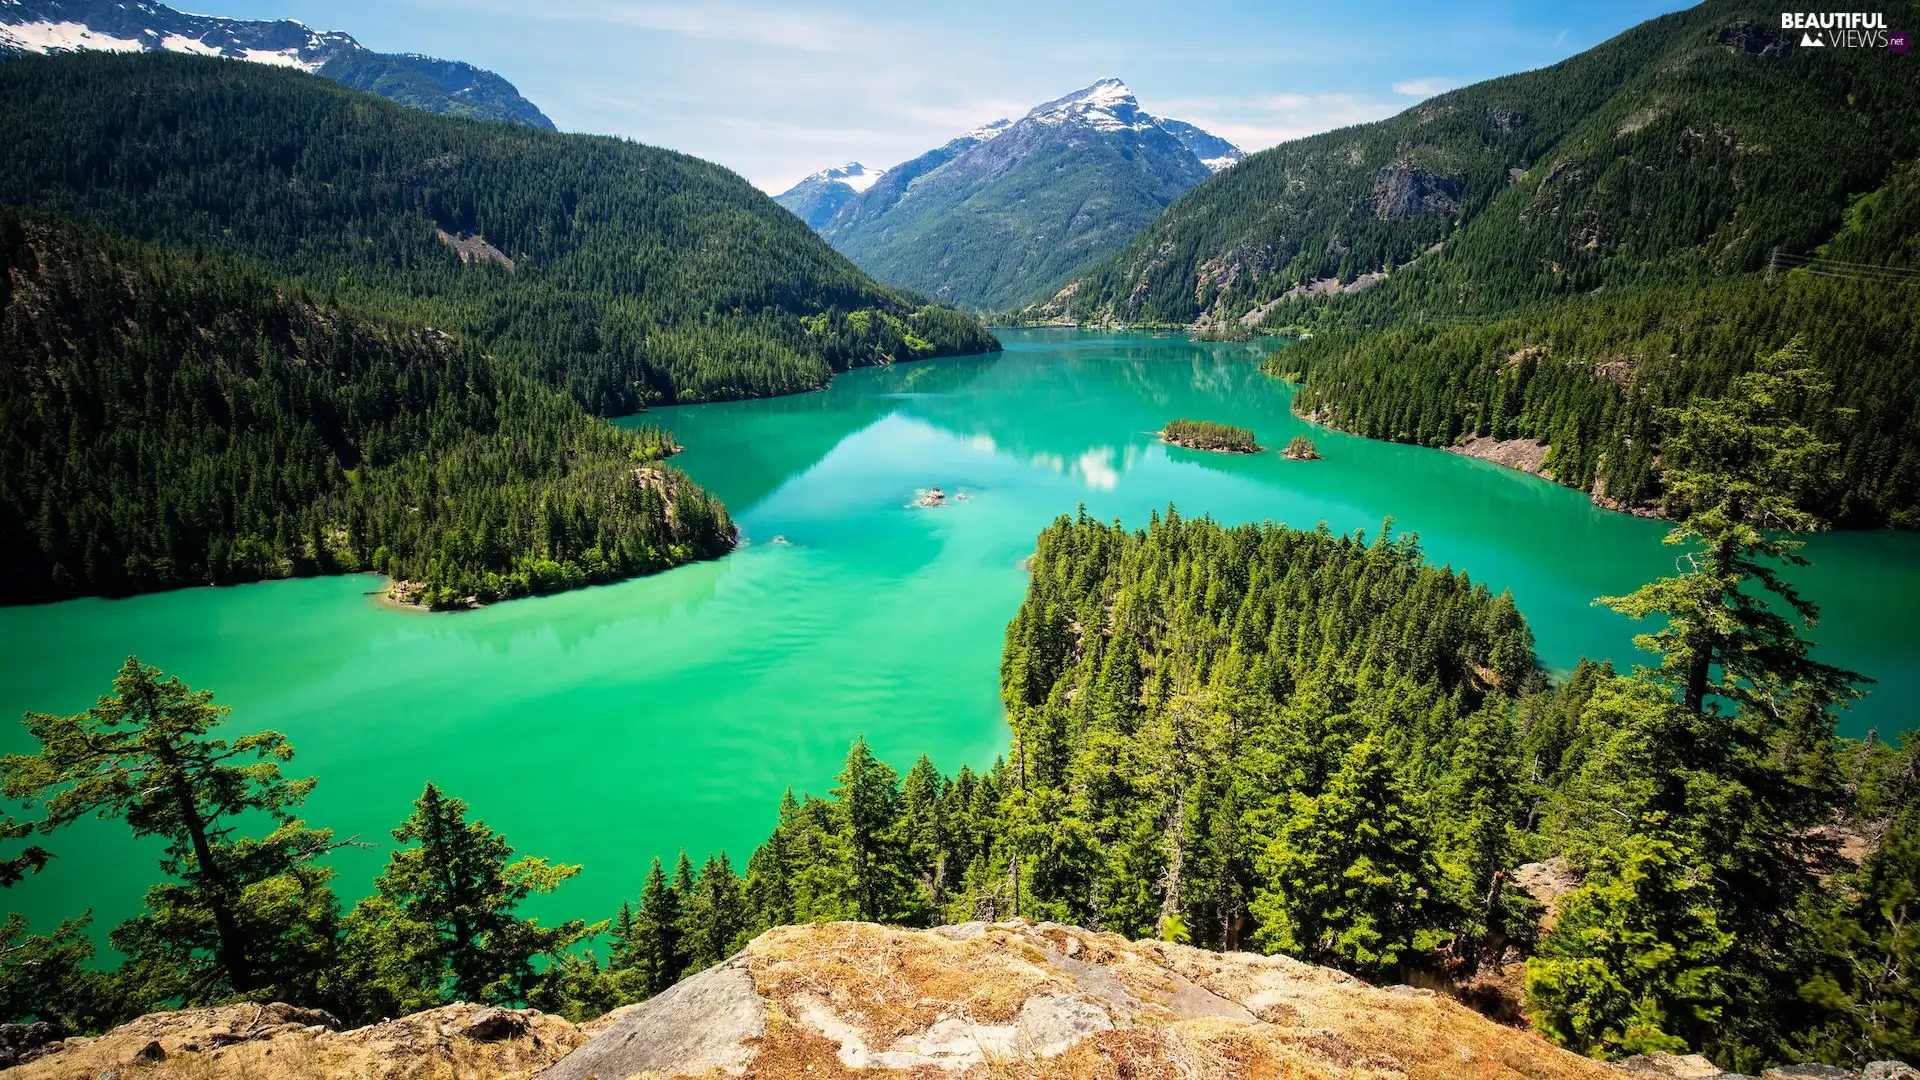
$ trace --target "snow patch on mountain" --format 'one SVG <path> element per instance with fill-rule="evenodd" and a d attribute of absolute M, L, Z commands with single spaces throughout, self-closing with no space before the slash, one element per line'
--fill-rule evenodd
<path fill-rule="evenodd" d="M 992 140 L 1013 126 L 1014 121 L 1002 118 L 975 128 L 960 136 L 959 140 L 971 140 L 977 142 L 984 142 Z"/>
<path fill-rule="evenodd" d="M 1155 118 L 1141 110 L 1133 92 L 1118 78 L 1105 78 L 1081 90 L 1037 107 L 1028 114 L 1026 119 L 1045 124 L 1082 123 L 1104 133 L 1128 130 L 1146 130 L 1156 125 Z"/>
<path fill-rule="evenodd" d="M 116 37 L 95 31 L 81 23 L 44 21 L 0 26 L 0 42 L 16 50 L 44 52 L 89 50 L 93 51 L 138 52 L 147 48 L 140 40 Z"/>
<path fill-rule="evenodd" d="M 872 169 L 859 162 L 855 161 L 843 165 L 821 170 L 802 179 L 802 184 L 812 181 L 842 183 L 857 193 L 865 191 L 884 174 L 884 170 Z"/>
<path fill-rule="evenodd" d="M 89 51 L 182 53 L 263 63 L 325 76 L 429 111 L 507 120 L 552 129 L 551 122 L 499 76 L 461 63 L 420 56 L 373 53 L 343 31 L 318 32 L 295 20 L 262 21 L 191 14 L 148 0 L 0 0 L 0 51 L 51 53 Z M 430 80 L 450 103 L 442 107 L 421 84 Z M 383 81 L 397 69 L 407 69 L 408 79 Z"/>

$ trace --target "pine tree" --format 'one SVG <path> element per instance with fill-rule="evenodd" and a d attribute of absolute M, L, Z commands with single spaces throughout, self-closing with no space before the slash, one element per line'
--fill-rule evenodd
<path fill-rule="evenodd" d="M 1683 1053 L 1708 1041 L 1729 1004 L 1724 959 L 1734 937 L 1720 927 L 1704 872 L 1691 852 L 1655 835 L 1661 823 L 1656 816 L 1648 831 L 1632 833 L 1613 864 L 1599 868 L 1586 884 L 1562 900 L 1559 917 L 1528 964 L 1528 1004 L 1536 1027 L 1564 1046 L 1584 1054 L 1609 1055 L 1662 1051 Z"/>
<path fill-rule="evenodd" d="M 1454 951 L 1469 972 L 1479 967 L 1485 942 L 1508 929 L 1501 920 L 1505 873 L 1513 863 L 1515 818 L 1519 807 L 1517 743 L 1506 701 L 1494 700 L 1468 718 L 1453 756 L 1444 801 L 1448 827 L 1447 849 L 1465 892 L 1455 902 L 1470 912 Z"/>
<path fill-rule="evenodd" d="M 1366 974 L 1388 973 L 1412 954 L 1439 944 L 1443 900 L 1432 892 L 1439 877 L 1428 840 L 1377 738 L 1369 736 L 1348 749 L 1320 797 L 1296 796 L 1292 814 L 1263 853 L 1259 868 L 1265 883 L 1251 906 L 1262 924 L 1259 938 L 1269 948 Z"/>
<path fill-rule="evenodd" d="M 376 894 L 356 908 L 354 921 L 388 974 L 403 986 L 402 1000 L 459 1000 L 516 1006 L 525 1001 L 538 980 L 535 959 L 560 953 L 601 929 L 576 919 L 548 929 L 514 914 L 519 904 L 533 894 L 550 892 L 579 872 L 580 866 L 555 865 L 538 856 L 513 859 L 513 848 L 481 820 L 467 820 L 468 805 L 428 783 L 409 817 L 392 833 L 399 845 L 375 882 Z"/>
<path fill-rule="evenodd" d="M 30 712 L 25 725 L 41 746 L 38 755 L 9 755 L 0 765 L 0 789 L 11 799 L 45 804 L 42 833 L 94 814 L 124 818 L 136 837 L 158 836 L 165 841 L 161 870 L 174 880 L 149 889 L 146 912 L 114 932 L 113 943 L 130 955 L 129 972 L 141 996 L 198 1003 L 238 993 L 310 998 L 332 951 L 338 908 L 328 884 L 333 872 L 311 861 L 333 847 L 330 831 L 309 828 L 294 815 L 316 781 L 284 779 L 279 768 L 294 752 L 282 734 L 266 730 L 229 741 L 208 736 L 229 712 L 211 697 L 129 657 L 114 679 L 114 693 L 83 714 L 65 717 Z M 234 836 L 244 819 L 257 813 L 275 827 L 264 837 Z"/>
<path fill-rule="evenodd" d="M 681 968 L 681 901 L 657 857 L 653 861 L 641 892 L 641 904 L 634 921 L 633 967 L 639 972 L 646 995 L 658 994 L 672 985 L 679 976 Z"/>
<path fill-rule="evenodd" d="M 1820 946 L 1820 969 L 1801 986 L 1802 996 L 1820 1011 L 1820 1022 L 1795 1040 L 1801 1051 L 1816 1059 L 1863 1067 L 1872 1061 L 1893 1058 L 1911 1061 L 1920 1058 L 1920 804 L 1912 804 L 1897 815 L 1857 875 L 1856 890 L 1813 922 Z"/>
<path fill-rule="evenodd" d="M 741 883 L 725 853 L 708 857 L 701 870 L 683 917 L 683 946 L 686 959 L 682 976 L 701 971 L 729 957 L 740 944 L 747 927 L 747 909 Z"/>
<path fill-rule="evenodd" d="M 1667 623 L 1661 630 L 1635 638 L 1637 646 L 1662 656 L 1661 675 L 1678 688 L 1689 711 L 1703 712 L 1710 696 L 1771 707 L 1775 695 L 1806 692 L 1827 703 L 1858 697 L 1858 675 L 1810 659 L 1808 646 L 1789 620 L 1743 584 L 1752 580 L 1812 627 L 1819 613 L 1769 562 L 1807 566 L 1791 534 L 1819 531 L 1826 524 L 1804 506 L 1837 479 L 1836 444 L 1822 439 L 1803 417 L 1818 417 L 1829 409 L 1832 381 L 1809 365 L 1797 342 L 1760 361 L 1755 371 L 1735 379 L 1728 398 L 1696 401 L 1672 413 L 1664 450 L 1667 511 L 1680 519 L 1664 542 L 1689 549 L 1687 573 L 1651 582 L 1630 594 L 1598 601 L 1636 619 L 1659 614 Z"/>
<path fill-rule="evenodd" d="M 923 909 L 937 911 L 945 902 L 948 870 L 945 857 L 948 829 L 943 798 L 946 785 L 938 770 L 924 753 L 918 759 L 902 783 L 900 803 L 900 828 L 907 862 L 919 884 Z"/>
<path fill-rule="evenodd" d="M 0 1022 L 15 1023 L 46 1021 L 68 1034 L 82 1034 L 97 1030 L 123 1019 L 115 1013 L 110 976 L 89 966 L 96 950 L 87 932 L 92 912 L 62 921 L 49 935 L 30 935 L 26 915 L 10 912 L 0 935 Z"/>
<path fill-rule="evenodd" d="M 896 828 L 899 800 L 897 773 L 873 755 L 863 735 L 854 740 L 833 792 L 835 827 L 831 850 L 842 874 L 837 892 L 841 904 L 851 917 L 866 921 L 893 921 L 903 918 L 912 906 L 912 883 L 906 872 Z"/>

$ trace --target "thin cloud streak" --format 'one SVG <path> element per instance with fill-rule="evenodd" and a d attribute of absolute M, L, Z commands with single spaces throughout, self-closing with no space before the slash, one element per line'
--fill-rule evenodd
<path fill-rule="evenodd" d="M 1168 100 L 1154 111 L 1193 123 L 1233 142 L 1249 152 L 1266 149 L 1283 142 L 1396 115 L 1407 107 L 1404 101 L 1378 100 L 1352 92 L 1324 92 L 1316 93 L 1279 93 L 1250 98 L 1196 98 Z"/>
<path fill-rule="evenodd" d="M 710 41 L 737 42 L 812 53 L 858 53 L 883 48 L 887 39 L 874 25 L 819 12 L 802 12 L 791 8 L 732 4 L 679 4 L 639 2 L 635 0 L 561 0 L 528 9 L 507 0 L 462 0 L 458 7 L 475 7 L 548 21 L 620 26 Z"/>
<path fill-rule="evenodd" d="M 1460 85 L 1458 80 L 1442 76 L 1434 76 L 1395 82 L 1392 86 L 1393 92 L 1403 95 L 1422 98 L 1431 97 L 1454 89 Z"/>

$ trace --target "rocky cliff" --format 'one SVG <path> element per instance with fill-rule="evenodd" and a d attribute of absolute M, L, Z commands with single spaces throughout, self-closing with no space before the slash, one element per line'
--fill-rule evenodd
<path fill-rule="evenodd" d="M 581 1026 L 535 1012 L 458 1005 L 341 1033 L 326 1014 L 279 1005 L 246 1005 L 146 1016 L 101 1038 L 53 1043 L 10 1075 L 23 1080 L 71 1080 L 91 1077 L 286 1080 L 326 1077 L 581 1080 L 850 1077 L 995 1078 L 1141 1077 L 1409 1080 L 1469 1077 L 1615 1080 L 1719 1076 L 1703 1059 L 1656 1055 L 1610 1066 L 1559 1049 L 1533 1033 L 1500 1025 L 1429 989 L 1371 986 L 1351 976 L 1278 956 L 1225 953 L 1016 920 L 916 931 L 853 922 L 785 927 L 764 933 L 739 954 L 647 1001 Z M 1886 1062 L 1868 1071 L 1875 1080 L 1920 1080 L 1904 1066 Z M 1787 1070 L 1768 1076 L 1854 1078 L 1851 1072 Z"/>

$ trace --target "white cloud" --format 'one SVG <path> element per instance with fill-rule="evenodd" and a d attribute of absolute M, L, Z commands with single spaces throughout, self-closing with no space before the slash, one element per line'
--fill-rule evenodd
<path fill-rule="evenodd" d="M 1392 86 L 1393 91 L 1398 94 L 1414 97 L 1424 98 L 1434 96 L 1455 88 L 1459 85 L 1457 80 L 1443 76 L 1431 76 L 1395 82 Z"/>
<path fill-rule="evenodd" d="M 1188 121 L 1231 141 L 1249 151 L 1265 149 L 1279 143 L 1338 128 L 1383 119 L 1407 108 L 1404 100 L 1379 100 L 1352 92 L 1336 91 L 1312 93 L 1279 93 L 1250 98 L 1209 98 L 1170 100 L 1150 107 L 1155 112 Z"/>
<path fill-rule="evenodd" d="M 1073 471 L 1084 479 L 1089 487 L 1097 490 L 1110 491 L 1117 488 L 1121 474 L 1114 464 L 1115 451 L 1110 447 L 1100 447 L 1087 450 L 1076 460 Z"/>

